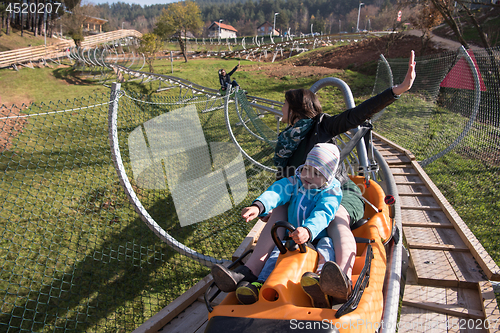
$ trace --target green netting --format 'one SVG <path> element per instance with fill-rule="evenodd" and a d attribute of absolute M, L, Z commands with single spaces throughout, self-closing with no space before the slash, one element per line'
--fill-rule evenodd
<path fill-rule="evenodd" d="M 159 239 L 143 222 L 128 201 L 113 165 L 108 140 L 108 122 L 109 94 L 49 105 L 33 106 L 26 109 L 1 108 L 0 122 L 2 137 L 0 159 L 1 175 L 1 252 L 0 295 L 2 302 L 0 317 L 0 330 L 7 332 L 47 332 L 72 331 L 83 332 L 132 331 L 191 287 L 209 272 L 208 268 L 180 254 Z M 146 209 L 172 237 L 200 252 L 218 259 L 228 259 L 253 225 L 242 222 L 239 215 L 241 208 L 274 179 L 272 174 L 253 168 L 245 162 L 244 170 L 249 176 L 247 196 L 240 203 L 235 200 L 228 184 L 231 209 L 202 222 L 181 228 L 169 188 L 155 190 L 133 186 Z M 179 102 L 179 97 L 155 99 L 153 104 L 143 96 L 126 93 L 119 100 L 119 137 L 125 164 L 129 171 L 128 135 L 136 128 L 157 116 L 190 104 Z M 211 143 L 229 143 L 222 109 L 207 99 L 189 96 L 213 155 L 219 148 L 218 159 L 211 157 L 210 168 L 220 170 L 225 153 L 234 159 L 236 153 Z M 259 144 L 248 142 L 252 154 L 264 162 L 270 163 L 269 146 L 265 144 L 267 150 L 260 150 Z M 191 161 L 197 167 L 201 161 Z M 187 131 L 182 137 L 189 139 Z"/>
<path fill-rule="evenodd" d="M 377 132 L 411 151 L 424 167 L 426 172 L 436 184 L 496 262 L 500 265 L 500 253 L 498 219 L 500 212 L 500 117 L 500 48 L 493 49 L 469 51 L 469 60 L 464 50 L 419 58 L 416 61 L 417 78 L 410 94 L 404 94 L 399 102 L 392 105 L 375 121 L 374 126 Z M 403 81 L 408 65 L 408 59 L 388 60 L 389 68 L 384 60 L 380 60 L 378 67 L 377 78 L 373 93 L 379 92 L 391 83 L 391 72 L 394 85 Z"/>
<path fill-rule="evenodd" d="M 264 123 L 261 119 L 264 115 L 263 116 L 263 112 L 259 113 L 255 111 L 253 107 L 250 104 L 246 96 L 243 92 L 239 91 L 236 94 L 238 104 L 241 108 L 240 115 L 240 124 L 247 127 L 250 132 L 255 134 L 256 138 L 262 141 L 266 142 L 273 148 L 275 147 L 277 140 L 278 131 L 270 128 L 268 124 Z M 248 128 L 247 123 L 249 121 L 255 130 L 255 132 Z"/>
<path fill-rule="evenodd" d="M 274 175 L 259 169 L 243 158 L 241 153 L 229 138 L 223 108 L 207 111 L 207 103 L 212 96 L 191 96 L 184 101 L 165 98 L 143 98 L 130 92 L 122 91 L 118 103 L 117 125 L 119 145 L 125 171 L 138 200 L 154 223 L 145 221 L 157 234 L 167 233 L 183 245 L 201 255 L 210 257 L 209 262 L 229 258 L 251 228 L 251 224 L 244 223 L 240 216 L 241 208 L 250 204 L 257 194 L 272 182 Z M 243 148 L 263 163 L 272 164 L 272 149 L 258 142 L 253 137 L 243 141 Z M 236 133 L 247 130 L 237 125 L 239 119 L 231 102 L 232 110 L 230 120 L 231 126 L 236 126 Z M 180 249 L 183 254 L 187 251 Z"/>

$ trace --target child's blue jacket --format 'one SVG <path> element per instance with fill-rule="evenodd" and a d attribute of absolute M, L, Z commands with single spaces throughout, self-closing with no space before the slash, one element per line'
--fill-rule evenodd
<path fill-rule="evenodd" d="M 270 210 L 289 202 L 288 213 L 288 222 L 297 227 L 305 227 L 309 229 L 311 236 L 310 241 L 327 236 L 326 228 L 333 219 L 339 207 L 342 197 L 342 193 L 340 183 L 337 179 L 333 179 L 325 188 L 313 189 L 308 190 L 304 188 L 300 179 L 300 175 L 297 171 L 297 174 L 291 177 L 283 178 L 275 182 L 254 201 L 260 201 L 264 207 L 264 212 L 259 216 L 266 216 Z"/>

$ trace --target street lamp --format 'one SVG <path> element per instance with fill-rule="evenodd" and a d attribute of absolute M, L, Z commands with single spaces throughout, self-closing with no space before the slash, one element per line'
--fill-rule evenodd
<path fill-rule="evenodd" d="M 272 33 L 273 37 L 276 30 L 275 29 L 276 20 L 276 16 L 280 14 L 277 12 L 275 12 L 274 15 L 273 31 Z"/>
<path fill-rule="evenodd" d="M 221 29 L 220 25 L 223 20 L 221 19 L 219 19 L 219 30 L 218 37 L 221 38 Z"/>
<path fill-rule="evenodd" d="M 365 5 L 363 4 L 365 3 L 360 3 L 359 5 L 358 12 L 357 25 L 356 32 L 359 32 L 359 24 L 360 12 L 361 6 Z"/>

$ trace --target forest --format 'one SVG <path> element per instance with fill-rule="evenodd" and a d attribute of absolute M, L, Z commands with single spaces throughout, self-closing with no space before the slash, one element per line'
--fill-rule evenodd
<path fill-rule="evenodd" d="M 281 35 L 289 33 L 293 35 L 310 34 L 327 34 L 360 31 L 401 30 L 410 26 L 423 32 L 423 44 L 430 39 L 430 30 L 444 22 L 461 44 L 468 48 L 467 40 L 480 39 L 483 46 L 488 47 L 497 44 L 499 37 L 495 7 L 500 9 L 500 5 L 484 1 L 473 3 L 460 0 L 433 0 L 423 1 L 416 4 L 410 0 L 366 0 L 362 3 L 357 0 L 199 0 L 194 1 L 199 8 L 203 27 L 196 31 L 189 31 L 197 38 L 208 37 L 208 27 L 214 22 L 222 22 L 235 28 L 239 37 L 252 37 L 257 35 L 257 28 L 265 22 L 273 24 Z M 61 33 L 72 38 L 77 43 L 87 34 L 96 32 L 84 27 L 89 16 L 108 20 L 97 30 L 104 32 L 120 29 L 134 29 L 142 33 L 152 32 L 162 12 L 168 5 L 163 4 L 147 5 L 130 4 L 119 2 L 111 4 L 95 4 L 86 0 L 0 0 L 0 36 L 4 33 L 8 35 L 11 28 L 19 30 L 32 32 L 34 36 L 41 35 L 46 30 L 49 37 Z"/>
<path fill-rule="evenodd" d="M 208 27 L 212 22 L 222 20 L 224 24 L 229 24 L 238 30 L 238 36 L 255 36 L 257 32 L 257 27 L 267 21 L 273 24 L 275 14 L 276 12 L 276 28 L 283 33 L 289 30 L 291 34 L 309 33 L 313 32 L 325 34 L 336 33 L 343 31 L 350 32 L 356 28 L 359 5 L 359 0 L 338 0 L 334 1 L 326 0 L 268 0 L 254 1 L 228 0 L 222 1 L 198 0 L 196 2 L 200 8 L 205 27 L 203 31 L 193 32 L 197 37 L 206 37 Z M 99 4 L 94 6 L 97 17 L 107 18 L 108 22 L 104 27 L 105 30 L 113 30 L 121 28 L 135 29 L 144 33 L 152 30 L 155 25 L 155 20 L 167 5 L 152 5 L 148 6 L 132 5 L 121 3 L 110 4 Z M 392 29 L 396 22 L 397 12 L 396 5 L 387 0 L 366 0 L 361 8 L 359 26 L 361 30 L 379 30 Z"/>

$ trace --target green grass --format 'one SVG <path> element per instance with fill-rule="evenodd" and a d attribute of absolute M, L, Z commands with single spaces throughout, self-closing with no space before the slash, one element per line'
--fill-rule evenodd
<path fill-rule="evenodd" d="M 244 89 L 251 95 L 278 101 L 283 101 L 285 92 L 290 89 L 309 87 L 324 76 L 293 77 L 286 75 L 280 78 L 269 78 L 264 72 L 273 68 L 276 64 L 263 62 L 259 63 L 241 59 L 241 67 L 232 76 L 240 85 Z M 219 89 L 219 84 L 217 71 L 222 67 L 228 71 L 238 64 L 238 60 L 201 59 L 199 60 L 191 60 L 186 63 L 182 60 L 174 60 L 172 66 L 169 60 L 157 60 L 154 64 L 155 73 L 167 75 L 186 79 L 192 82 L 215 89 Z M 339 73 L 336 77 L 343 80 L 351 87 L 356 104 L 368 98 L 374 83 L 374 77 L 348 70 Z M 319 96 L 325 111 L 337 113 L 344 110 L 345 106 L 340 91 L 333 88 L 320 89 Z M 145 86 L 132 83 L 127 88 L 146 94 L 152 94 L 157 87 L 157 82 Z"/>
<path fill-rule="evenodd" d="M 53 68 L 35 68 L 35 69 L 23 67 L 18 71 L 11 69 L 4 69 L 0 70 L 0 84 L 1 98 L 0 103 L 8 107 L 15 103 L 19 108 L 23 102 L 26 106 L 32 103 L 38 104 L 42 103 L 46 104 L 75 99 L 92 95 L 96 93 L 105 93 L 109 89 L 100 84 L 98 79 L 88 78 L 80 78 L 78 74 L 73 68 L 52 63 Z"/>

